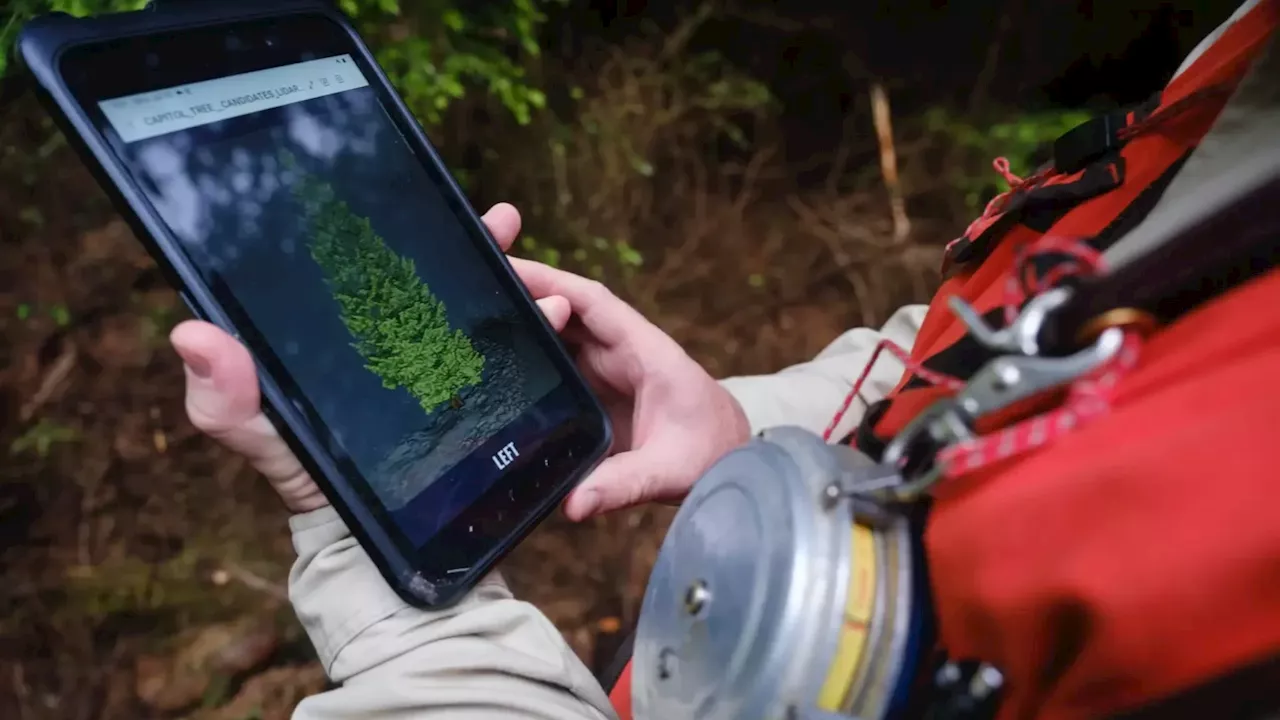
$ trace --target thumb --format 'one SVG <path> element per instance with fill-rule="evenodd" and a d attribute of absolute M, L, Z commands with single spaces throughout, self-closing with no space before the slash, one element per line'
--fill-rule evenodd
<path fill-rule="evenodd" d="M 225 332 L 209 323 L 190 321 L 179 324 L 171 334 L 171 343 L 183 361 L 186 379 L 186 409 L 194 425 L 207 434 L 224 441 L 243 425 L 251 421 L 260 411 L 260 396 L 254 364 L 246 348 Z M 244 448 L 234 448 L 244 453 Z"/>
<path fill-rule="evenodd" d="M 269 480 L 292 510 L 305 511 L 324 505 L 325 500 L 295 456 L 267 418 L 261 412 L 260 395 L 254 363 L 246 348 L 225 332 L 209 323 L 190 321 L 178 325 L 171 334 L 171 343 L 184 362 L 186 379 L 186 408 L 189 419 L 198 429 L 244 457 Z"/>
<path fill-rule="evenodd" d="M 566 501 L 564 511 L 569 520 L 580 521 L 596 515 L 633 506 L 648 501 L 663 499 L 663 479 L 667 474 L 661 470 L 662 461 L 643 449 L 622 453 L 609 457 L 592 472 L 583 483 L 572 492 Z"/>

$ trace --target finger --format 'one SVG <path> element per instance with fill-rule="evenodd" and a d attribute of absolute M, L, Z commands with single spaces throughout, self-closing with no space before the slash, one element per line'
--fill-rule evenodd
<path fill-rule="evenodd" d="M 246 348 L 224 331 L 207 322 L 187 321 L 176 326 L 170 336 L 172 344 L 184 362 L 186 379 L 186 409 L 190 420 L 197 428 L 246 458 L 271 481 L 278 491 L 293 505 L 302 507 L 323 505 L 323 498 L 318 493 L 304 469 L 262 412 L 255 366 Z"/>
<path fill-rule="evenodd" d="M 662 478 L 661 461 L 644 450 L 623 453 L 607 458 L 570 494 L 565 503 L 564 512 L 570 520 L 579 521 L 601 514 L 633 506 L 646 501 L 667 499 L 659 493 Z"/>
<path fill-rule="evenodd" d="M 520 258 L 510 258 L 511 263 L 534 298 L 556 295 L 563 297 L 569 302 L 572 312 L 587 328 L 597 341 L 609 345 L 615 345 L 637 332 L 648 333 L 653 326 L 636 310 L 618 298 L 601 283 L 536 262 Z"/>
<path fill-rule="evenodd" d="M 572 319 L 560 336 L 568 345 L 573 346 L 575 364 L 581 374 L 605 408 L 612 423 L 615 447 L 626 448 L 632 446 L 631 439 L 632 416 L 637 390 L 635 371 L 628 367 L 629 363 L 626 359 L 619 361 L 617 356 L 622 354 L 599 346 L 592 341 L 590 334 L 579 324 L 572 323 Z"/>
<path fill-rule="evenodd" d="M 560 296 L 549 296 L 537 300 L 537 304 L 552 327 L 558 333 L 563 331 L 571 316 L 571 307 L 568 300 Z"/>
<path fill-rule="evenodd" d="M 187 321 L 176 326 L 170 336 L 171 342 L 186 366 L 187 384 L 187 408 L 193 423 L 209 435 L 220 436 L 249 421 L 260 412 L 260 397 L 255 368 L 251 357 L 246 348 L 220 328 L 204 321 Z"/>
<path fill-rule="evenodd" d="M 482 220 L 488 228 L 495 240 L 505 253 L 509 251 L 521 228 L 521 218 L 517 208 L 507 203 L 498 203 L 492 207 L 482 216 Z"/>

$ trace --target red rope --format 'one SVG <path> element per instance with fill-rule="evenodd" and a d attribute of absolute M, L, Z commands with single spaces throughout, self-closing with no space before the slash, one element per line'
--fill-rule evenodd
<path fill-rule="evenodd" d="M 994 169 L 999 173 L 1009 186 L 1011 190 L 1021 186 L 1025 183 L 1024 179 L 1011 172 L 1011 165 L 1007 158 L 1002 156 L 994 159 L 992 163 Z"/>
<path fill-rule="evenodd" d="M 1121 378 L 1136 366 L 1144 339 L 1136 332 L 1126 331 L 1120 350 L 1113 359 L 1089 375 L 1070 384 L 1066 398 L 1060 407 L 1016 423 L 993 434 L 964 441 L 943 449 L 935 460 L 941 467 L 945 478 L 955 478 L 1050 443 L 1088 422 L 1108 412 Z M 1102 255 L 1086 243 L 1045 236 L 1021 252 L 1005 285 L 1004 314 L 1007 322 L 1012 322 L 1024 300 L 1059 284 L 1069 276 L 1094 274 L 1102 270 Z M 1203 103 L 1231 90 L 1231 85 L 1215 85 L 1193 93 L 1144 119 L 1121 130 L 1117 136 L 1126 140 L 1153 130 Z M 1069 259 L 1057 264 L 1042 277 L 1036 275 L 1032 259 L 1047 253 L 1066 255 Z M 1018 179 L 1009 172 L 1006 163 L 995 167 L 1010 183 Z"/>
<path fill-rule="evenodd" d="M 1109 411 L 1114 393 L 1121 377 L 1135 366 L 1141 349 L 1142 341 L 1138 334 L 1129 332 L 1115 358 L 1091 375 L 1076 381 L 1069 387 L 1067 400 L 1059 408 L 1014 424 L 993 434 L 957 443 L 942 450 L 935 461 L 942 469 L 944 478 L 952 479 L 1048 444 Z"/>
<path fill-rule="evenodd" d="M 953 478 L 1050 443 L 1081 425 L 1107 412 L 1120 379 L 1136 365 L 1142 346 L 1141 335 L 1126 331 L 1122 346 L 1115 358 L 1088 376 L 1070 383 L 1066 400 L 1059 408 L 1017 423 L 994 434 L 958 443 L 941 451 L 935 461 L 942 466 L 944 477 Z M 1054 237 L 1044 237 L 1021 251 L 1006 281 L 1003 306 L 1006 323 L 1012 323 L 1025 300 L 1059 284 L 1068 277 L 1098 273 L 1102 267 L 1102 254 L 1085 243 Z M 1230 84 L 1219 84 L 1197 91 L 1120 130 L 1116 136 L 1125 141 L 1153 130 L 1192 109 L 1234 89 Z M 1051 168 L 1024 178 L 1013 173 L 1006 157 L 993 160 L 993 167 L 1010 187 L 989 202 L 981 215 L 967 227 L 964 235 L 948 243 L 944 256 L 949 257 L 955 244 L 972 236 L 976 227 L 1001 211 L 1016 192 L 1035 187 L 1054 172 Z M 881 350 L 888 347 L 914 374 L 957 393 L 964 384 L 955 378 L 928 371 L 892 342 L 881 341 L 824 435 L 827 440 L 858 394 Z M 1056 264 L 1042 276 L 1037 275 L 1032 259 L 1047 253 L 1066 255 L 1068 259 Z"/>
<path fill-rule="evenodd" d="M 1137 333 L 1127 332 L 1120 350 L 1113 359 L 1090 374 L 1071 383 L 1064 403 L 1052 411 L 1024 420 L 993 434 L 958 443 L 941 451 L 935 461 L 942 467 L 944 477 L 953 478 L 1047 444 L 1108 411 L 1119 380 L 1136 365 L 1143 340 Z M 1005 283 L 1003 306 L 1006 323 L 1013 322 L 1025 300 L 1052 288 L 1070 276 L 1095 274 L 1103 269 L 1102 254 L 1084 242 L 1047 235 L 1021 251 Z M 956 378 L 925 368 L 898 345 L 888 340 L 881 340 L 822 437 L 828 441 L 856 397 L 882 351 L 887 349 L 905 365 L 907 370 L 935 386 L 941 386 L 954 393 L 963 389 L 965 383 Z M 1067 256 L 1042 276 L 1037 274 L 1034 259 L 1048 254 Z"/>
<path fill-rule="evenodd" d="M 1136 364 L 1142 340 L 1136 333 L 1126 333 L 1121 349 L 1113 359 L 1087 376 L 1070 384 L 1066 400 L 1060 407 L 1017 423 L 996 433 L 955 444 L 941 451 L 935 461 L 942 467 L 944 477 L 953 478 L 1050 443 L 1081 425 L 1107 412 L 1116 386 L 1120 378 Z M 1103 270 L 1103 255 L 1085 242 L 1056 236 L 1047 236 L 1021 250 L 1005 285 L 1004 312 L 1007 323 L 1012 323 L 1025 300 L 1058 285 L 1068 277 L 1095 274 Z M 1037 274 L 1034 259 L 1048 254 L 1067 256 L 1042 275 Z"/>
<path fill-rule="evenodd" d="M 909 352 L 891 340 L 882 339 L 876 346 L 871 357 L 866 364 L 823 434 L 823 440 L 829 442 L 836 428 L 846 415 L 854 399 L 858 397 L 862 387 L 883 350 L 887 350 L 905 365 L 908 371 L 933 385 L 940 385 L 955 393 L 964 388 L 964 382 L 951 376 L 930 370 L 911 358 Z"/>
<path fill-rule="evenodd" d="M 1049 175 L 1049 171 L 1042 171 L 1025 178 L 1018 176 L 1011 171 L 1009 161 L 1004 157 L 997 157 L 992 162 L 993 167 L 1001 176 L 1008 185 L 1008 189 L 992 198 L 985 207 L 981 215 L 970 224 L 963 235 L 947 244 L 945 252 L 949 253 L 954 244 L 971 236 L 976 226 L 1004 210 L 1004 206 L 1014 193 L 1024 188 L 1031 187 L 1041 182 Z"/>
<path fill-rule="evenodd" d="M 1070 277 L 1080 275 L 1092 275 L 1102 270 L 1102 254 L 1083 241 L 1070 240 L 1057 236 L 1044 236 L 1037 241 L 1021 249 L 1015 259 L 1013 272 L 1006 278 L 1003 302 L 1004 315 L 1006 324 L 1011 324 L 1017 316 L 1019 309 L 1027 298 L 1039 295 Z M 1043 277 L 1037 276 L 1034 259 L 1048 254 L 1065 255 L 1068 259 L 1053 266 Z"/>
<path fill-rule="evenodd" d="M 973 238 L 975 227 L 1002 211 L 1009 200 L 1017 191 L 1034 189 L 1057 171 L 1051 166 L 1024 178 L 1012 173 L 1010 162 L 1004 157 L 997 157 L 992 162 L 993 167 L 1009 186 L 1007 190 L 995 196 L 985 207 L 981 215 L 968 225 L 963 235 L 947 243 L 944 249 L 944 258 L 950 258 L 955 245 L 961 241 Z M 1165 123 L 1187 112 L 1224 94 L 1230 94 L 1235 86 L 1229 83 L 1221 83 L 1195 91 L 1146 117 L 1117 131 L 1117 138 L 1127 141 L 1141 134 L 1157 130 Z"/>

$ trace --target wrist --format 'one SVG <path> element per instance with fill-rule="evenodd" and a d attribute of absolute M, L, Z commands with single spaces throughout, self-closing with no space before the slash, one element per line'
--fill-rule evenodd
<path fill-rule="evenodd" d="M 288 519 L 288 525 L 295 552 L 299 557 L 309 557 L 318 553 L 324 548 L 350 537 L 350 531 L 335 509 L 329 505 L 309 512 L 291 514 Z"/>

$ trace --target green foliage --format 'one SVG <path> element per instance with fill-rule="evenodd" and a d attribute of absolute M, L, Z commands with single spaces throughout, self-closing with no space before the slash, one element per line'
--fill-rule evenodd
<path fill-rule="evenodd" d="M 562 254 L 557 248 L 542 245 L 533 235 L 524 235 L 520 240 L 520 248 L 532 259 L 552 267 L 560 267 L 562 262 Z"/>
<path fill-rule="evenodd" d="M 693 87 L 700 88 L 701 92 L 691 94 L 692 106 L 703 112 L 711 131 L 722 134 L 739 147 L 746 148 L 748 141 L 742 129 L 735 121 L 737 116 L 744 113 L 755 113 L 773 106 L 775 99 L 766 84 L 740 71 L 718 52 L 704 52 L 693 56 L 683 68 L 686 81 Z"/>
<path fill-rule="evenodd" d="M 643 255 L 626 240 L 612 240 L 594 235 L 584 243 L 585 247 L 577 247 L 570 256 L 576 268 L 597 279 L 604 279 L 606 275 L 606 268 L 619 271 L 625 277 L 631 277 L 644 263 Z M 533 259 L 558 268 L 562 263 L 562 254 L 557 248 L 540 245 L 529 236 L 521 241 L 521 247 Z"/>
<path fill-rule="evenodd" d="M 514 0 L 502 3 L 467 3 L 461 0 L 340 0 L 339 5 L 374 48 L 379 61 L 414 113 L 426 124 L 438 123 L 445 108 L 474 89 L 483 89 L 523 124 L 545 105 L 545 94 L 530 82 L 521 59 L 539 54 L 538 32 L 546 20 L 545 7 L 565 4 L 568 0 Z M 0 77 L 5 72 L 15 36 L 23 23 L 35 16 L 56 10 L 79 16 L 141 9 L 148 0 L 17 0 L 7 4 L 0 37 Z"/>
<path fill-rule="evenodd" d="M 70 312 L 66 306 L 61 304 L 57 304 L 52 307 L 49 312 L 51 318 L 57 327 L 62 328 L 66 327 L 70 324 L 71 320 Z"/>
<path fill-rule="evenodd" d="M 625 277 L 630 277 L 645 264 L 642 254 L 625 240 L 611 240 L 596 236 L 585 240 L 570 236 L 568 240 L 580 242 L 580 246 L 570 252 L 568 258 L 574 270 L 602 280 L 606 277 L 606 268 L 614 272 L 619 272 Z M 552 267 L 565 267 L 566 259 L 561 249 L 540 241 L 531 235 L 524 235 L 518 242 L 524 256 Z"/>
<path fill-rule="evenodd" d="M 139 322 L 138 327 L 141 342 L 147 347 L 157 349 L 167 344 L 169 333 L 184 315 L 185 310 L 172 295 L 167 294 L 152 300 L 138 295 L 133 298 L 133 312 L 138 316 Z"/>
<path fill-rule="evenodd" d="M 1082 111 L 1063 110 L 1020 114 L 1011 119 L 992 123 L 980 123 L 953 114 L 941 107 L 928 110 L 923 119 L 926 131 L 940 136 L 964 158 L 960 167 L 948 168 L 952 182 L 965 198 L 966 204 L 973 211 L 980 209 L 983 193 L 991 184 L 990 161 L 1002 155 L 1009 160 L 1012 172 L 1019 175 L 1032 174 L 1035 154 L 1067 131 L 1088 120 L 1092 115 Z"/>
<path fill-rule="evenodd" d="M 481 87 L 521 124 L 527 124 L 535 112 L 545 107 L 546 95 L 529 80 L 522 59 L 539 56 L 538 32 L 546 20 L 545 7 L 566 4 L 567 0 L 514 0 L 502 3 L 466 3 L 461 0 L 341 0 L 340 5 L 376 49 L 377 59 L 415 114 L 426 124 L 437 124 L 451 103 L 466 96 L 469 90 Z"/>
<path fill-rule="evenodd" d="M 73 567 L 68 573 L 66 588 L 70 610 L 78 615 L 98 620 L 121 614 L 147 614 L 184 608 L 198 608 L 209 604 L 209 592 L 198 571 L 200 555 L 189 548 L 159 563 L 153 563 L 131 556 L 113 558 L 98 566 Z"/>
<path fill-rule="evenodd" d="M 45 222 L 43 214 L 38 207 L 32 206 L 27 206 L 19 210 L 18 216 L 19 220 L 35 229 L 43 229 Z"/>
<path fill-rule="evenodd" d="M 33 17 L 50 12 L 61 12 L 80 17 L 105 13 L 138 10 L 145 6 L 147 0 L 13 0 L 6 5 L 2 29 L 0 29 L 0 76 L 4 75 L 11 57 L 13 43 L 22 25 Z"/>
<path fill-rule="evenodd" d="M 557 117 L 544 113 L 539 123 L 550 142 L 548 160 L 539 164 L 525 181 L 534 191 L 517 188 L 500 196 L 516 198 L 554 190 L 553 201 L 529 206 L 525 227 L 538 232 L 539 243 L 520 246 L 531 257 L 609 282 L 626 282 L 644 269 L 648 253 L 663 244 L 662 236 L 670 229 L 654 217 L 674 178 L 699 173 L 695 166 L 721 167 L 721 152 L 736 158 L 758 154 L 749 131 L 766 125 L 778 106 L 768 86 L 715 52 L 692 50 L 690 40 L 718 13 L 718 3 L 703 3 L 671 28 L 651 27 L 645 35 L 604 53 L 569 91 L 573 112 Z"/>
<path fill-rule="evenodd" d="M 399 256 L 374 231 L 368 219 L 354 214 L 345 203 L 335 199 L 332 187 L 304 176 L 295 187 L 310 223 L 310 253 L 323 270 L 344 322 L 356 341 L 353 346 L 366 361 L 366 368 L 381 378 L 385 388 L 405 388 L 428 413 L 441 404 L 455 398 L 462 389 L 479 383 L 485 360 L 462 331 L 450 328 L 444 305 L 418 277 L 413 260 Z"/>
<path fill-rule="evenodd" d="M 54 445 L 72 442 L 79 439 L 80 435 L 75 429 L 61 424 L 47 418 L 43 418 L 11 443 L 9 450 L 11 455 L 16 456 L 28 452 L 34 452 L 41 458 L 46 458 Z"/>
<path fill-rule="evenodd" d="M 64 304 L 58 303 L 47 308 L 44 312 L 57 328 L 67 328 L 71 323 L 72 319 L 70 310 Z M 18 304 L 15 310 L 15 317 L 20 321 L 35 321 L 37 308 L 31 304 L 23 302 Z"/>

